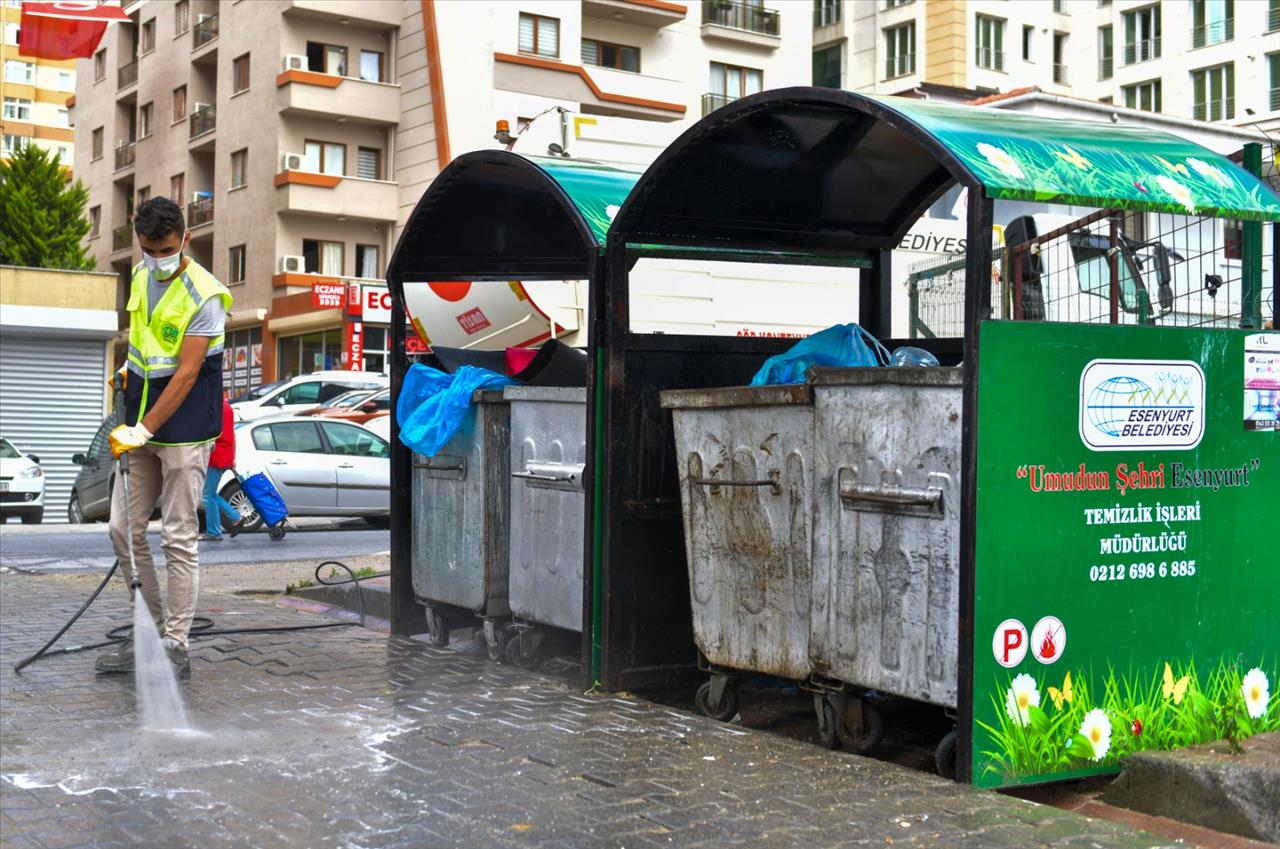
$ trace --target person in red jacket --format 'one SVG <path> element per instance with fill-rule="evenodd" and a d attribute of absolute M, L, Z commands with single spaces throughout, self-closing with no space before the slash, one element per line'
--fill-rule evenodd
<path fill-rule="evenodd" d="M 218 490 L 225 469 L 235 469 L 235 450 L 234 415 L 224 390 L 222 406 L 222 430 L 215 442 L 209 461 L 208 472 L 205 479 L 204 500 L 206 520 L 206 532 L 198 537 L 203 541 L 222 541 L 222 514 L 224 510 L 230 520 L 229 534 L 233 539 L 240 532 L 244 519 L 227 500 L 221 497 Z"/>

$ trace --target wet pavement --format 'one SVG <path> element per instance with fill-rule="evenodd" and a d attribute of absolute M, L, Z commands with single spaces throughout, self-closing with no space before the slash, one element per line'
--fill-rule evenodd
<path fill-rule="evenodd" d="M 193 640 L 187 706 L 197 733 L 185 737 L 138 730 L 131 677 L 95 677 L 92 651 L 41 661 L 15 675 L 12 665 L 36 649 L 79 607 L 92 584 L 57 576 L 2 574 L 0 583 L 0 844 L 6 847 L 352 847 L 601 847 L 694 846 L 813 847 L 901 844 L 958 847 L 1148 847 L 1177 845 L 1127 827 L 964 786 L 897 765 L 824 749 L 774 733 L 721 723 L 637 697 L 585 695 L 561 678 L 495 664 L 477 656 L 355 627 L 287 633 L 219 636 Z M 259 598 L 207 592 L 200 607 L 221 628 L 315 623 L 318 617 Z M 62 643 L 89 643 L 129 619 L 124 591 L 108 589 Z"/>

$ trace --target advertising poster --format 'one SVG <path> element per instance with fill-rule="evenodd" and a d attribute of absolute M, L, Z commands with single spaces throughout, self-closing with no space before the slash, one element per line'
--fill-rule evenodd
<path fill-rule="evenodd" d="M 1010 785 L 1117 771 L 1127 754 L 1280 730 L 1280 629 L 1276 625 L 1280 575 L 1275 519 L 1280 501 L 1280 431 L 1240 428 L 1241 402 L 1251 373 L 1245 347 L 1263 344 L 1242 331 L 1183 328 L 1140 328 L 990 321 L 982 324 L 979 390 L 978 493 L 974 596 L 972 780 L 982 786 Z M 1278 334 L 1268 334 L 1267 350 L 1280 347 Z"/>

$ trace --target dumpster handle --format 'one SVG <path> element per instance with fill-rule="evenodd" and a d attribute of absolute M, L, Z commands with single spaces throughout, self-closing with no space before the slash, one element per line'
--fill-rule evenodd
<path fill-rule="evenodd" d="M 922 507 L 935 511 L 939 509 L 942 497 L 942 490 L 937 488 L 919 488 L 849 484 L 842 482 L 839 493 L 841 499 L 853 502 L 867 502 L 878 505 L 906 507 Z"/>
<path fill-rule="evenodd" d="M 549 475 L 530 472 L 512 472 L 510 477 L 550 483 L 559 482 L 572 483 L 576 481 L 578 477 L 574 474 L 562 475 Z"/>
<path fill-rule="evenodd" d="M 433 472 L 438 473 L 458 473 L 464 480 L 466 476 L 466 459 L 465 458 L 459 458 L 456 462 L 447 464 L 430 462 L 426 463 L 415 462 L 414 467 L 425 471 L 429 473 Z"/>
<path fill-rule="evenodd" d="M 770 472 L 770 478 L 762 480 L 746 481 L 738 481 L 713 478 L 690 478 L 690 483 L 696 485 L 708 485 L 712 487 L 712 494 L 716 494 L 719 486 L 770 487 L 772 495 L 781 495 L 782 491 L 780 480 L 780 474 L 775 470 Z"/>

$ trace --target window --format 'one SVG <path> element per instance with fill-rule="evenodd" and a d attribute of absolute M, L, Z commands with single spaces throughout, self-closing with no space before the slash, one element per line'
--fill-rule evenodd
<path fill-rule="evenodd" d="M 519 52 L 554 58 L 559 58 L 559 19 L 532 14 L 522 13 L 519 16 L 518 45 Z"/>
<path fill-rule="evenodd" d="M 184 198 L 185 178 L 184 172 L 171 176 L 170 187 L 170 199 L 181 206 L 185 204 Z"/>
<path fill-rule="evenodd" d="M 57 120 L 56 125 L 60 127 L 69 128 L 70 126 L 70 114 L 69 109 L 63 108 L 58 108 L 56 111 Z"/>
<path fill-rule="evenodd" d="M 1113 49 L 1113 28 L 1108 26 L 1098 28 L 1098 48 L 1099 56 L 1098 79 L 1103 80 L 1110 79 L 1113 75 L 1114 64 Z"/>
<path fill-rule="evenodd" d="M 1192 7 L 1193 26 L 1192 31 L 1192 47 L 1197 48 L 1229 41 L 1234 38 L 1234 0 L 1193 0 Z"/>
<path fill-rule="evenodd" d="M 1161 83 L 1158 79 L 1123 87 L 1124 105 L 1128 108 L 1139 109 L 1143 111 L 1156 112 L 1162 112 Z"/>
<path fill-rule="evenodd" d="M 1004 71 L 1003 34 L 1005 20 L 978 15 L 976 19 L 977 27 L 977 36 L 976 63 L 978 67 L 998 71 Z"/>
<path fill-rule="evenodd" d="M 885 0 L 884 9 L 890 9 L 904 5 L 905 5 L 913 0 Z"/>
<path fill-rule="evenodd" d="M 357 161 L 356 176 L 361 179 L 378 180 L 382 179 L 381 172 L 381 151 L 373 148 L 359 147 L 357 153 Z"/>
<path fill-rule="evenodd" d="M 185 119 L 187 106 L 187 87 L 184 85 L 173 90 L 172 97 L 172 121 L 175 122 Z"/>
<path fill-rule="evenodd" d="M 1269 32 L 1280 30 L 1280 0 L 1269 0 L 1266 24 L 1266 31 Z"/>
<path fill-rule="evenodd" d="M 1085 233 L 1069 235 L 1068 239 L 1080 291 L 1106 299 L 1110 299 L 1110 260 L 1108 254 L 1108 239 L 1102 236 Z M 1137 287 L 1136 279 L 1141 275 L 1134 267 L 1131 252 L 1121 251 L 1118 255 L 1118 276 L 1120 305 L 1128 312 L 1135 312 L 1138 306 Z"/>
<path fill-rule="evenodd" d="M 1243 221 L 1223 220 L 1223 255 L 1226 260 L 1243 260 Z"/>
<path fill-rule="evenodd" d="M 98 127 L 92 131 L 92 160 L 96 160 L 102 158 L 104 151 L 104 127 Z"/>
<path fill-rule="evenodd" d="M 246 246 L 242 244 L 229 248 L 228 281 L 233 284 L 245 282 L 246 277 L 245 265 L 246 255 Z"/>
<path fill-rule="evenodd" d="M 106 65 L 105 48 L 96 52 L 94 56 L 94 81 L 99 82 L 105 79 L 106 71 Z"/>
<path fill-rule="evenodd" d="M 15 22 L 6 22 L 4 26 L 4 43 L 10 45 L 18 45 L 20 37 L 20 24 Z"/>
<path fill-rule="evenodd" d="M 1053 0 L 1053 11 L 1056 13 L 1063 13 L 1064 9 L 1063 6 L 1063 0 Z"/>
<path fill-rule="evenodd" d="M 362 457 L 385 458 L 390 454 L 388 445 L 376 435 L 364 428 L 338 422 L 320 422 L 334 454 L 339 455 Z"/>
<path fill-rule="evenodd" d="M 142 23 L 140 30 L 140 41 L 139 54 L 144 55 L 151 52 L 155 49 L 155 19 L 154 18 Z"/>
<path fill-rule="evenodd" d="M 318 431 L 312 422 L 284 422 L 268 426 L 270 430 L 271 445 L 267 450 L 296 453 L 325 453 Z M 284 394 L 283 404 L 316 403 L 319 399 L 321 384 L 317 380 L 294 386 Z M 262 448 L 258 443 L 258 431 L 254 430 L 255 446 Z"/>
<path fill-rule="evenodd" d="M 1235 114 L 1234 101 L 1234 65 L 1229 63 L 1225 65 L 1192 72 L 1194 116 L 1197 120 L 1217 121 L 1233 119 Z"/>
<path fill-rule="evenodd" d="M 842 71 L 843 45 L 837 45 L 816 51 L 813 55 L 813 69 L 812 84 L 817 87 L 825 87 L 838 89 L 842 87 Z"/>
<path fill-rule="evenodd" d="M 250 54 L 247 53 L 236 58 L 233 63 L 233 93 L 237 93 L 248 89 L 250 84 Z"/>
<path fill-rule="evenodd" d="M 814 0 L 813 9 L 813 25 L 815 29 L 823 27 L 839 22 L 841 18 L 841 0 Z"/>
<path fill-rule="evenodd" d="M 369 50 L 360 50 L 360 79 L 367 81 L 384 82 L 383 69 L 383 53 Z"/>
<path fill-rule="evenodd" d="M 189 0 L 180 0 L 175 5 L 175 22 L 174 33 L 175 37 L 184 34 L 189 30 L 190 18 Z"/>
<path fill-rule="evenodd" d="M 344 264 L 344 243 L 336 242 L 312 240 L 303 240 L 304 269 L 306 273 L 316 273 L 333 276 L 342 276 Z"/>
<path fill-rule="evenodd" d="M 89 238 L 96 238 L 100 236 L 101 213 L 101 206 L 93 206 L 89 211 L 90 230 L 89 234 Z"/>
<path fill-rule="evenodd" d="M 1156 5 L 1123 13 L 1125 33 L 1125 65 L 1159 58 L 1161 54 L 1161 19 L 1160 6 Z"/>
<path fill-rule="evenodd" d="M 346 76 L 347 66 L 347 47 L 308 41 L 306 45 L 306 50 L 308 61 L 308 70 L 315 72 L 339 76 Z"/>
<path fill-rule="evenodd" d="M 58 89 L 66 91 L 75 91 L 75 81 L 74 72 L 68 71 L 58 71 Z"/>
<path fill-rule="evenodd" d="M 914 73 L 915 67 L 915 22 L 902 25 L 884 30 L 886 57 L 885 79 L 891 79 Z"/>
<path fill-rule="evenodd" d="M 16 153 L 23 147 L 31 143 L 31 141 L 28 137 L 9 134 L 3 134 L 2 152 L 4 156 L 10 156 Z"/>
<path fill-rule="evenodd" d="M 1022 60 L 1028 62 L 1032 61 L 1032 52 L 1034 31 L 1034 27 L 1030 26 L 1024 26 L 1022 32 Z"/>
<path fill-rule="evenodd" d="M 1270 80 L 1269 103 L 1269 107 L 1271 111 L 1280 111 L 1280 53 L 1275 53 L 1268 56 Z"/>
<path fill-rule="evenodd" d="M 1067 66 L 1065 57 L 1066 51 L 1067 34 L 1055 33 L 1053 37 L 1053 82 L 1059 84 L 1068 84 Z"/>
<path fill-rule="evenodd" d="M 139 207 L 150 198 L 150 186 L 145 186 L 137 190 L 136 197 L 136 202 Z"/>
<path fill-rule="evenodd" d="M 619 45 L 585 38 L 581 42 L 581 60 L 584 65 L 589 65 L 612 68 L 620 70 L 639 73 L 640 67 L 640 55 L 639 48 Z"/>
<path fill-rule="evenodd" d="M 379 247 L 375 245 L 363 245 L 357 244 L 355 256 L 356 264 L 355 273 L 357 277 L 369 279 L 377 279 L 381 277 L 381 271 L 379 263 Z"/>
<path fill-rule="evenodd" d="M 337 143 L 307 140 L 304 145 L 304 159 L 303 170 L 315 173 L 322 173 L 333 174 L 341 176 L 345 175 L 345 157 L 346 145 Z"/>
<path fill-rule="evenodd" d="M 34 84 L 35 74 L 35 64 L 16 60 L 8 59 L 4 63 L 4 79 L 8 82 L 24 84 Z"/>
<path fill-rule="evenodd" d="M 763 74 L 762 70 L 739 67 L 716 62 L 711 62 L 710 67 L 710 75 L 711 93 L 725 97 L 730 100 L 760 92 L 763 87 L 762 82 Z"/>
<path fill-rule="evenodd" d="M 30 121 L 33 102 L 29 99 L 10 97 L 3 97 L 3 116 L 6 120 L 21 121 Z"/>
<path fill-rule="evenodd" d="M 246 185 L 247 148 L 231 153 L 231 188 L 234 189 Z"/>
<path fill-rule="evenodd" d="M 139 117 L 139 138 L 146 138 L 152 134 L 154 127 L 154 107 L 153 103 L 146 103 L 140 108 Z"/>
<path fill-rule="evenodd" d="M 63 144 L 59 144 L 57 147 L 57 153 L 59 158 L 59 162 L 70 166 L 72 164 L 70 146 Z"/>

